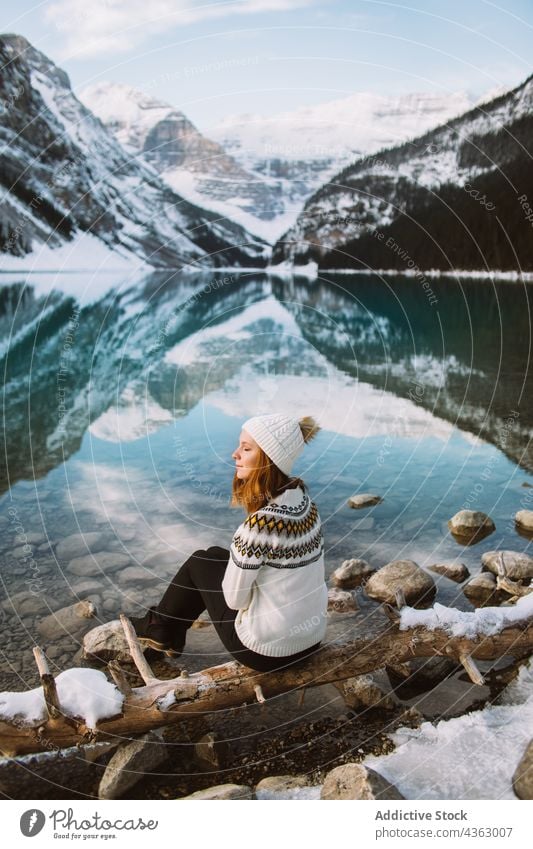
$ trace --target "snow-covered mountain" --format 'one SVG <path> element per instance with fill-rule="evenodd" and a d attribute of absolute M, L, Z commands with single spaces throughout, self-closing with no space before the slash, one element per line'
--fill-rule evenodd
<path fill-rule="evenodd" d="M 530 163 L 533 152 L 533 80 L 532 76 L 513 90 L 481 104 L 404 144 L 379 151 L 373 156 L 361 158 L 338 173 L 309 198 L 295 226 L 286 233 L 274 248 L 273 261 L 301 264 L 316 262 L 321 268 L 392 268 L 404 270 L 417 264 L 424 269 L 479 269 L 512 270 L 533 268 L 533 231 L 529 215 L 533 201 L 533 174 Z"/>
<path fill-rule="evenodd" d="M 285 229 L 294 222 L 297 212 L 312 193 L 341 169 L 362 155 L 369 155 L 381 148 L 399 143 L 416 136 L 461 113 L 473 105 L 465 91 L 445 95 L 414 93 L 397 97 L 361 92 L 346 97 L 269 116 L 257 114 L 240 114 L 227 117 L 220 123 L 204 130 L 209 136 L 219 142 L 246 170 L 271 181 L 279 181 L 283 187 L 284 214 L 279 223 L 286 223 Z"/>
<path fill-rule="evenodd" d="M 280 234 L 282 225 L 278 223 L 273 230 L 271 222 L 283 213 L 282 186 L 280 181 L 266 179 L 261 175 L 247 171 L 217 143 L 202 135 L 184 113 L 172 106 L 127 85 L 109 82 L 100 82 L 86 87 L 79 92 L 80 100 L 100 119 L 129 153 L 151 164 L 171 187 L 191 202 L 204 206 L 240 224 L 263 238 L 275 238 Z"/>
<path fill-rule="evenodd" d="M 344 98 L 287 111 L 268 117 L 257 114 L 231 115 L 209 129 L 210 136 L 218 141 L 248 168 L 257 170 L 268 169 L 268 163 L 279 159 L 294 163 L 303 160 L 335 162 L 348 158 L 352 160 L 362 155 L 399 143 L 464 112 L 474 104 L 466 92 L 461 91 L 447 95 L 440 95 L 424 92 L 398 96 L 388 96 L 367 92 L 359 92 Z"/>
<path fill-rule="evenodd" d="M 173 188 L 188 199 L 234 219 L 251 231 L 273 242 L 294 223 L 308 196 L 346 164 L 387 144 L 393 144 L 416 135 L 472 106 L 468 96 L 463 91 L 450 95 L 413 94 L 397 98 L 365 93 L 268 117 L 257 115 L 234 115 L 201 133 L 180 110 L 129 86 L 108 82 L 102 82 L 84 88 L 79 94 L 81 100 L 99 117 L 126 149 L 150 162 Z"/>
<path fill-rule="evenodd" d="M 44 244 L 48 263 L 52 249 L 64 247 L 66 242 L 87 241 L 87 233 L 91 233 L 94 243 L 133 261 L 150 267 L 225 266 L 259 266 L 265 263 L 265 244 L 237 224 L 193 204 L 171 189 L 152 166 L 131 156 L 95 116 L 73 94 L 67 74 L 20 35 L 5 35 L 0 38 L 0 59 L 3 71 L 0 80 L 0 98 L 4 107 L 0 119 L 0 173 L 2 206 L 0 214 L 0 251 L 15 258 L 31 254 L 28 267 L 39 264 L 38 253 Z M 16 267 L 16 261 L 3 257 L 4 268 Z M 63 252 L 58 268 L 66 260 Z"/>

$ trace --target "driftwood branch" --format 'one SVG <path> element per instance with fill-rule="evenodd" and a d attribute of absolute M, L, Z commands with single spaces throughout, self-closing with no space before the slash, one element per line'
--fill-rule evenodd
<path fill-rule="evenodd" d="M 484 678 L 470 654 L 460 654 L 459 659 L 470 678 L 473 683 L 477 685 L 482 685 L 486 682 Z"/>
<path fill-rule="evenodd" d="M 47 659 L 44 653 L 40 647 L 34 646 L 33 651 L 40 677 L 47 714 L 49 719 L 56 719 L 62 715 L 54 677 L 50 672 Z"/>
<path fill-rule="evenodd" d="M 178 678 L 158 681 L 144 658 L 137 655 L 134 637 L 129 644 L 146 685 L 128 689 L 119 673 L 114 679 L 125 696 L 121 715 L 101 720 L 91 738 L 95 740 L 136 736 L 156 728 L 178 722 L 195 714 L 224 710 L 247 703 L 267 701 L 277 695 L 299 690 L 302 698 L 306 688 L 337 682 L 388 666 L 397 668 L 414 657 L 447 656 L 461 662 L 474 682 L 481 683 L 483 678 L 474 661 L 494 660 L 506 655 L 525 656 L 533 652 L 533 617 L 504 628 L 494 635 L 472 638 L 452 636 L 443 629 L 429 630 L 422 626 L 399 630 L 398 624 L 399 613 L 389 604 L 375 610 L 379 622 L 371 634 L 348 641 L 335 641 L 324 645 L 314 654 L 295 664 L 290 664 L 276 672 L 260 673 L 233 661 L 189 674 L 184 669 Z M 82 718 L 58 716 L 52 717 L 49 713 L 48 720 L 30 725 L 17 718 L 11 721 L 0 719 L 0 749 L 6 756 L 78 745 L 86 738 L 87 730 Z M 125 618 L 125 632 L 132 638 L 127 626 L 134 630 Z M 384 622 L 383 610 L 392 621 Z"/>
<path fill-rule="evenodd" d="M 395 591 L 395 595 L 397 606 L 400 610 L 406 606 L 406 600 L 404 592 L 402 588 L 398 587 Z"/>
<path fill-rule="evenodd" d="M 120 619 L 132 658 L 136 666 L 141 677 L 147 686 L 157 682 L 158 680 L 154 675 L 144 656 L 143 652 L 134 629 L 131 623 L 124 613 L 120 613 Z"/>
<path fill-rule="evenodd" d="M 129 695 L 132 690 L 131 686 L 127 679 L 121 666 L 116 660 L 112 660 L 107 665 L 109 672 L 117 687 L 123 695 Z"/>
<path fill-rule="evenodd" d="M 520 583 L 512 580 L 508 577 L 504 561 L 503 555 L 500 551 L 497 567 L 497 574 L 496 578 L 497 588 L 505 591 L 513 596 L 512 600 L 530 594 L 533 590 L 533 586 L 525 586 Z"/>

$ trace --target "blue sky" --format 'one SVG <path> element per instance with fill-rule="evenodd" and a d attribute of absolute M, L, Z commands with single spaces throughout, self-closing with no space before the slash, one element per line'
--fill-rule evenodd
<path fill-rule="evenodd" d="M 254 112 L 270 115 L 284 110 L 339 98 L 360 90 L 395 95 L 416 91 L 449 92 L 464 90 L 477 97 L 501 86 L 512 88 L 532 73 L 533 0 L 512 0 L 500 4 L 479 0 L 411 0 L 405 3 L 381 0 L 221 0 L 206 3 L 187 0 L 48 0 L 39 4 L 28 0 L 2 0 L 2 31 L 21 33 L 69 73 L 74 90 L 103 79 L 124 82 L 154 94 L 182 109 L 204 131 L 227 114 Z"/>

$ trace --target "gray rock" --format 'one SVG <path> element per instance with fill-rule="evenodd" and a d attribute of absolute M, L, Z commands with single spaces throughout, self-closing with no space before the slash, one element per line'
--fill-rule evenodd
<path fill-rule="evenodd" d="M 131 660 L 129 649 L 120 620 L 116 619 L 98 626 L 92 629 L 85 634 L 83 640 L 83 659 L 90 660 L 96 658 L 103 661 L 108 661 L 113 659 L 122 660 Z"/>
<path fill-rule="evenodd" d="M 269 776 L 264 778 L 259 781 L 255 788 L 256 791 L 263 791 L 281 792 L 302 787 L 312 786 L 312 783 L 308 777 L 304 775 L 279 775 L 277 776 Z"/>
<path fill-rule="evenodd" d="M 533 532 L 533 510 L 528 510 L 524 509 L 519 511 L 515 514 L 515 522 L 523 529 L 530 532 Z"/>
<path fill-rule="evenodd" d="M 102 588 L 102 581 L 88 578 L 90 579 L 79 581 L 75 584 L 72 584 L 70 588 L 72 593 L 77 596 L 103 589 Z"/>
<path fill-rule="evenodd" d="M 29 532 L 22 535 L 18 533 L 14 538 L 13 542 L 23 544 L 38 545 L 46 541 L 46 537 L 44 533 L 40 532 Z"/>
<path fill-rule="evenodd" d="M 349 591 L 341 590 L 337 588 L 332 588 L 328 590 L 328 611 L 340 613 L 355 611 L 358 607 L 355 595 Z"/>
<path fill-rule="evenodd" d="M 512 781 L 513 785 L 513 790 L 518 798 L 524 800 L 533 800 L 533 738 L 529 743 L 513 775 Z"/>
<path fill-rule="evenodd" d="M 45 653 L 47 657 L 52 660 L 56 660 L 63 654 L 61 646 L 53 645 L 46 648 Z"/>
<path fill-rule="evenodd" d="M 223 768 L 225 762 L 229 753 L 229 748 L 227 743 L 219 738 L 216 732 L 209 732 L 203 736 L 195 745 L 195 755 L 201 767 L 209 770 Z"/>
<path fill-rule="evenodd" d="M 155 579 L 153 573 L 139 566 L 129 566 L 121 571 L 119 575 L 119 579 L 121 583 L 130 583 L 134 584 L 145 583 L 153 583 Z"/>
<path fill-rule="evenodd" d="M 496 578 L 492 572 L 483 572 L 470 579 L 462 588 L 464 594 L 475 607 L 497 606 L 511 597 L 506 592 L 497 589 Z"/>
<path fill-rule="evenodd" d="M 335 570 L 331 577 L 332 583 L 337 587 L 341 589 L 352 589 L 360 585 L 374 571 L 368 562 L 362 559 L 355 558 L 343 561 L 340 567 Z"/>
<path fill-rule="evenodd" d="M 395 593 L 397 589 L 403 590 L 407 604 L 416 607 L 427 607 L 431 605 L 436 592 L 436 584 L 432 577 L 418 566 L 413 560 L 397 560 L 392 561 L 376 571 L 367 581 L 365 585 L 365 592 L 372 599 L 396 605 Z"/>
<path fill-rule="evenodd" d="M 10 553 L 13 558 L 20 560 L 33 556 L 33 549 L 43 550 L 48 548 L 48 543 L 44 543 L 44 545 L 39 545 L 45 538 L 42 534 L 30 533 L 26 535 L 26 539 L 23 543 L 12 549 Z"/>
<path fill-rule="evenodd" d="M 80 526 L 86 525 L 88 527 L 96 525 L 109 527 L 109 517 L 104 514 L 95 513 L 91 514 L 85 514 L 79 518 Z"/>
<path fill-rule="evenodd" d="M 40 556 L 36 561 L 38 565 L 40 575 L 49 574 L 53 572 L 54 578 L 54 588 L 56 587 L 57 575 L 57 563 L 54 557 L 46 557 Z"/>
<path fill-rule="evenodd" d="M 155 573 L 160 569 L 165 570 L 169 567 L 175 567 L 175 571 L 177 571 L 179 567 L 177 552 L 173 550 L 165 550 L 153 553 L 142 560 L 141 565 L 148 569 L 152 569 Z"/>
<path fill-rule="evenodd" d="M 464 563 L 439 563 L 428 567 L 430 571 L 440 574 L 457 583 L 461 583 L 469 577 L 470 577 L 470 572 Z"/>
<path fill-rule="evenodd" d="M 357 763 L 350 763 L 335 768 L 328 773 L 323 785 L 320 798 L 323 800 L 346 799 L 377 800 L 393 800 L 406 798 L 390 783 L 382 776 L 374 770 Z"/>
<path fill-rule="evenodd" d="M 62 602 L 48 592 L 40 592 L 22 591 L 11 596 L 2 602 L 2 609 L 9 615 L 14 615 L 22 617 L 30 616 L 40 613 L 46 613 L 50 610 L 57 610 L 60 606 Z"/>
<path fill-rule="evenodd" d="M 128 588 L 127 598 L 123 598 L 124 610 L 127 614 L 131 613 L 136 616 L 143 615 L 146 611 L 147 589 L 134 589 Z M 142 614 L 139 614 L 139 608 L 142 608 Z"/>
<path fill-rule="evenodd" d="M 478 541 L 494 531 L 495 525 L 492 519 L 486 514 L 480 511 L 460 510 L 447 522 L 448 527 L 453 535 L 470 544 Z"/>
<path fill-rule="evenodd" d="M 524 553 L 508 550 L 484 552 L 481 559 L 483 569 L 491 572 L 496 576 L 498 572 L 499 555 L 502 554 L 507 576 L 513 580 L 521 580 L 533 578 L 533 556 Z"/>
<path fill-rule="evenodd" d="M 378 504 L 383 500 L 382 497 L 371 493 L 361 493 L 351 496 L 348 500 L 348 504 L 351 508 L 358 509 Z"/>
<path fill-rule="evenodd" d="M 134 786 L 148 773 L 158 768 L 167 758 L 167 749 L 160 732 L 152 731 L 139 738 L 120 747 L 112 756 L 101 779 L 98 790 L 98 798 L 103 799 L 117 799 Z"/>
<path fill-rule="evenodd" d="M 136 538 L 137 534 L 137 530 L 135 527 L 127 526 L 122 526 L 114 529 L 119 539 L 123 542 L 130 542 Z"/>
<path fill-rule="evenodd" d="M 28 544 L 29 545 L 23 545 L 13 549 L 8 554 L 15 559 L 18 560 L 32 556 L 33 552 L 32 546 Z"/>
<path fill-rule="evenodd" d="M 60 541 L 56 548 L 56 556 L 64 560 L 70 560 L 80 556 L 87 555 L 88 551 L 93 552 L 101 550 L 104 546 L 106 541 L 106 535 L 100 532 L 90 532 L 83 534 L 73 534 Z"/>
<path fill-rule="evenodd" d="M 118 602 L 119 596 L 117 590 L 115 586 L 111 586 L 106 589 L 103 589 L 102 594 L 105 600 L 110 598 Z"/>
<path fill-rule="evenodd" d="M 31 799 L 49 799 L 51 786 L 58 788 L 68 787 L 68 790 L 85 795 L 102 774 L 102 769 L 110 758 L 117 743 L 104 741 L 93 744 L 77 746 L 13 757 L 0 758 L 0 786 L 8 798 L 24 800 Z"/>
<path fill-rule="evenodd" d="M 458 662 L 450 658 L 444 657 L 425 657 L 421 658 L 415 658 L 401 665 L 401 667 L 387 666 L 386 671 L 390 683 L 394 690 L 395 695 L 402 700 L 409 700 L 429 691 L 434 688 L 457 670 L 462 668 Z"/>
<path fill-rule="evenodd" d="M 254 790 L 249 785 L 226 784 L 216 785 L 196 792 L 181 798 L 177 800 L 229 800 L 246 799 L 250 800 L 256 798 Z"/>
<path fill-rule="evenodd" d="M 91 601 L 85 600 L 60 609 L 41 620 L 37 625 L 37 630 L 44 639 L 52 641 L 64 637 L 68 634 L 77 639 L 81 637 L 83 633 L 91 627 L 91 620 L 96 616 L 96 609 L 94 605 Z"/>
<path fill-rule="evenodd" d="M 118 552 L 100 552 L 77 557 L 69 562 L 67 569 L 70 573 L 81 576 L 89 576 L 106 574 L 128 566 L 132 560 L 128 555 Z"/>
<path fill-rule="evenodd" d="M 374 681 L 370 675 L 361 675 L 338 682 L 336 686 L 345 701 L 346 706 L 356 711 L 361 711 L 374 708 L 380 709 L 391 710 L 395 708 L 395 700 L 387 693 Z"/>
<path fill-rule="evenodd" d="M 204 610 L 200 615 L 192 624 L 191 629 L 200 629 L 211 626 L 213 625 L 212 621 L 207 610 Z"/>

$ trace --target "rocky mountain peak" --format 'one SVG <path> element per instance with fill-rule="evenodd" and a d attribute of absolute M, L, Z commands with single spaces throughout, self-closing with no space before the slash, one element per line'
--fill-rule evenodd
<path fill-rule="evenodd" d="M 12 55 L 15 62 L 20 61 L 31 69 L 35 69 L 48 76 L 57 86 L 67 89 L 71 89 L 71 83 L 68 75 L 64 70 L 60 68 L 47 56 L 31 44 L 24 36 L 17 34 L 2 34 L 1 38 L 8 55 Z"/>

